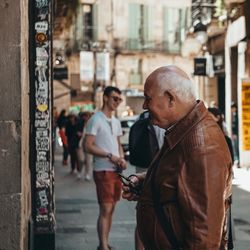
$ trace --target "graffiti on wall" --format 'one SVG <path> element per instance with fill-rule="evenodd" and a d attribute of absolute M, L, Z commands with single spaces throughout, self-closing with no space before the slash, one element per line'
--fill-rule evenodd
<path fill-rule="evenodd" d="M 50 10 L 51 0 L 35 0 L 35 21 L 34 25 L 35 35 L 34 39 L 35 41 L 35 83 L 35 116 L 34 127 L 36 160 L 35 165 L 35 176 L 36 180 L 35 193 L 36 206 L 35 223 L 37 230 L 45 230 L 53 228 L 54 219 L 53 208 L 53 194 L 52 189 L 53 181 L 53 173 L 51 157 L 51 137 L 52 139 L 51 130 L 51 101 L 50 97 L 51 75 L 50 69 L 51 63 L 50 64 L 51 46 L 51 37 L 50 28 L 51 24 L 50 19 Z"/>

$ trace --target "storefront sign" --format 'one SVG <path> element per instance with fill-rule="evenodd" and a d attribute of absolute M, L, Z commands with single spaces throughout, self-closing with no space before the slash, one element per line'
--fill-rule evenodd
<path fill-rule="evenodd" d="M 200 57 L 198 58 L 194 58 L 194 75 L 206 76 L 206 58 Z"/>
<path fill-rule="evenodd" d="M 243 80 L 242 83 L 242 140 L 243 150 L 250 150 L 250 79 L 246 80 Z"/>
<path fill-rule="evenodd" d="M 215 73 L 218 72 L 219 72 L 225 68 L 224 63 L 225 59 L 224 61 L 224 54 L 216 54 L 218 55 L 213 55 L 213 65 Z"/>

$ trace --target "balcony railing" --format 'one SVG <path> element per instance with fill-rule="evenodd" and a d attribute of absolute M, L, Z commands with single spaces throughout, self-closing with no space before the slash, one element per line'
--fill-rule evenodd
<path fill-rule="evenodd" d="M 144 41 L 137 39 L 116 39 L 116 42 L 109 46 L 109 47 L 119 51 L 119 52 L 124 53 L 129 52 L 127 53 L 134 52 L 158 52 L 170 54 L 180 54 L 181 48 L 181 43 L 180 41 L 174 44 L 173 44 L 168 41 L 158 41 L 154 40 L 148 41 Z M 91 42 L 80 40 L 78 40 L 70 43 L 73 45 L 71 49 L 75 52 L 83 50 L 91 50 Z M 105 49 L 100 46 L 100 50 Z M 102 43 L 101 41 L 100 44 Z"/>

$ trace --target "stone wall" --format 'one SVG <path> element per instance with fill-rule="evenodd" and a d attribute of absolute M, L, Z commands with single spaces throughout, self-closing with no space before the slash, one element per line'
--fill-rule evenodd
<path fill-rule="evenodd" d="M 29 98 L 28 93 L 29 80 L 28 69 L 28 0 L 1 0 L 0 5 L 0 19 L 1 27 L 0 46 L 1 50 L 0 65 L 0 73 L 1 77 L 0 82 L 1 91 L 0 106 L 0 183 L 0 250 L 24 250 L 28 249 L 28 219 L 30 216 L 30 180 L 28 159 L 29 137 L 29 109 L 28 102 Z"/>

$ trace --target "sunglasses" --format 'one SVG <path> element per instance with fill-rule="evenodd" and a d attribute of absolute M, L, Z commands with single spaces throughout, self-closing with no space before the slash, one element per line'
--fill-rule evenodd
<path fill-rule="evenodd" d="M 122 102 L 123 100 L 123 99 L 117 96 L 109 96 L 114 100 L 112 101 L 118 102 Z"/>

